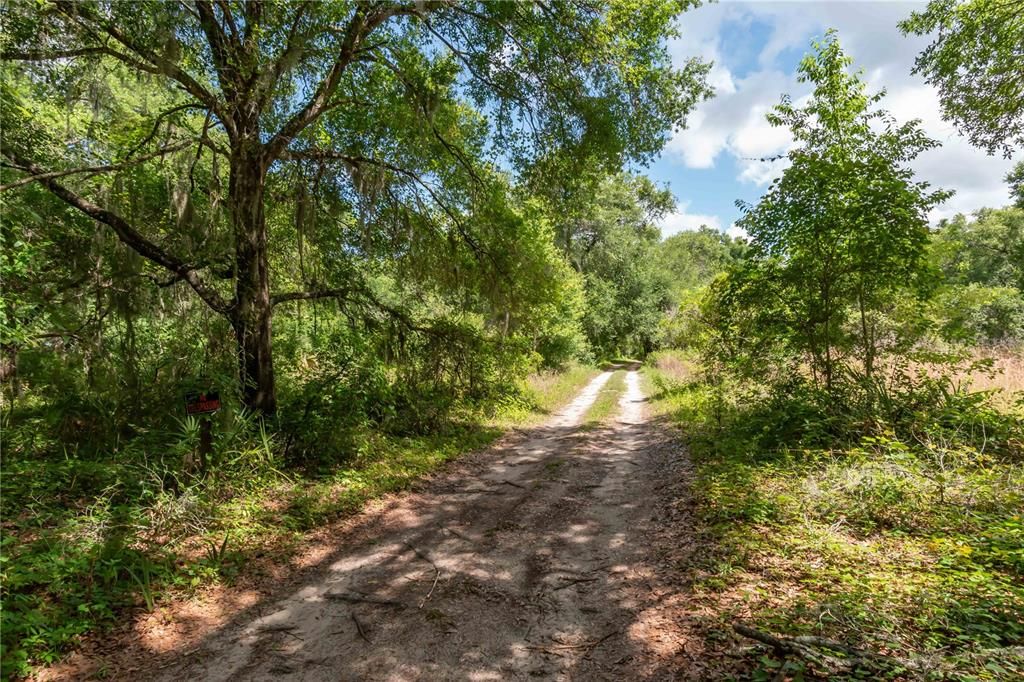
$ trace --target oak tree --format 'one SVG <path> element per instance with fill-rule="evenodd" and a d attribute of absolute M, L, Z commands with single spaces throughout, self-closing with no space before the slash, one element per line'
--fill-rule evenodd
<path fill-rule="evenodd" d="M 508 185 L 506 174 L 529 166 L 539 153 L 554 149 L 613 168 L 628 160 L 649 160 L 706 90 L 704 64 L 696 60 L 674 69 L 664 44 L 689 0 L 598 2 L 575 0 L 532 2 L 276 2 L 229 0 L 121 3 L 56 1 L 11 3 L 3 19 L 4 96 L 4 191 L 22 191 L 33 182 L 110 232 L 166 279 L 185 283 L 235 330 L 243 404 L 266 413 L 276 409 L 271 323 L 274 307 L 285 302 L 329 298 L 355 299 L 401 315 L 342 267 L 326 268 L 320 277 L 299 275 L 294 289 L 280 288 L 290 280 L 274 274 L 275 233 L 268 229 L 267 213 L 287 203 L 300 226 L 306 202 L 300 188 L 325 187 L 346 199 L 368 243 L 386 241 L 398 255 L 422 241 L 459 244 L 504 278 L 501 253 L 473 232 L 497 224 L 470 217 L 493 215 Z M 134 222 L 118 202 L 105 199 L 101 178 L 143 168 L 172 156 L 183 161 L 177 219 L 154 225 Z M 191 234 L 182 215 L 202 204 L 214 224 L 222 214 L 226 225 L 200 235 Z M 43 121 L 19 95 L 24 92 L 66 114 L 69 124 L 63 130 L 58 115 Z M 134 81 L 137 90 L 124 93 L 98 87 L 97 71 Z"/>

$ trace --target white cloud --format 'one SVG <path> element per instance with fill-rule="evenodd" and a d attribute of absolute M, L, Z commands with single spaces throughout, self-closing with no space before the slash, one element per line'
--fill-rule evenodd
<path fill-rule="evenodd" d="M 743 228 L 739 226 L 734 222 L 729 227 L 725 232 L 728 236 L 734 238 L 739 237 L 748 238 L 749 236 L 747 232 Z"/>
<path fill-rule="evenodd" d="M 929 135 L 940 142 L 942 146 L 922 153 L 912 164 L 919 180 L 928 181 L 933 187 L 956 190 L 954 196 L 932 211 L 931 218 L 933 222 L 960 213 L 969 213 L 985 206 L 1001 206 L 1010 202 L 1004 179 L 1014 163 L 999 156 L 989 156 L 973 146 L 957 133 L 953 125 L 941 119 L 938 97 L 934 89 L 927 85 L 905 86 L 898 91 L 891 91 L 884 101 L 884 106 L 900 121 L 918 118 Z"/>
<path fill-rule="evenodd" d="M 717 216 L 713 215 L 690 213 L 686 212 L 691 202 L 682 202 L 676 210 L 662 218 L 659 225 L 663 238 L 685 231 L 695 231 L 705 226 L 721 231 L 721 219 Z"/>
<path fill-rule="evenodd" d="M 763 72 L 741 79 L 731 78 L 734 88 L 732 93 L 718 91 L 715 98 L 703 104 L 694 115 L 688 128 L 677 133 L 668 143 L 668 152 L 680 155 L 687 166 L 693 168 L 711 168 L 720 153 L 727 151 L 739 159 L 756 158 L 773 155 L 785 150 L 791 139 L 786 130 L 771 127 L 764 118 L 765 114 L 778 100 L 789 84 L 790 79 L 780 71 Z"/>
<path fill-rule="evenodd" d="M 927 38 L 901 36 L 896 24 L 924 3 L 783 2 L 743 3 L 729 2 L 703 6 L 682 16 L 681 37 L 670 49 L 677 60 L 698 55 L 716 62 L 711 78 L 717 97 L 699 106 L 686 130 L 678 132 L 667 145 L 667 154 L 678 158 L 689 168 L 712 168 L 724 153 L 732 157 L 738 169 L 736 181 L 763 187 L 780 174 L 785 162 L 766 162 L 759 160 L 787 152 L 793 144 L 786 130 L 771 127 L 764 119 L 764 113 L 778 102 L 781 94 L 788 94 L 798 101 L 808 95 L 809 85 L 796 82 L 795 73 L 780 70 L 780 56 L 809 52 L 811 39 L 820 39 L 829 26 L 837 29 L 844 48 L 854 59 L 854 66 L 863 69 L 872 91 L 885 88 L 888 93 L 880 105 L 901 121 L 919 117 L 926 133 L 942 143 L 942 147 L 922 153 L 912 164 L 918 178 L 938 187 L 955 190 L 954 197 L 932 213 L 932 220 L 986 206 L 1005 205 L 1008 201 L 1003 179 L 1013 163 L 974 148 L 958 134 L 953 125 L 941 118 L 936 91 L 911 72 L 916 56 L 928 42 Z M 749 34 L 755 24 L 770 27 L 758 51 L 750 55 L 750 42 L 722 37 Z"/>

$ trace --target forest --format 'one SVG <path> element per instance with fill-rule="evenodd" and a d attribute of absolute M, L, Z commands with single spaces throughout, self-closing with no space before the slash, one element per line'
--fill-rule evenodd
<path fill-rule="evenodd" d="M 646 170 L 714 92 L 708 59 L 673 59 L 667 46 L 699 3 L 691 0 L 386 1 L 196 0 L 135 2 L 12 0 L 0 8 L 0 384 L 0 621 L 3 678 L 84 679 L 81 657 L 103 658 L 104 643 L 202 597 L 276 579 L 296 564 L 316 534 L 410 492 L 516 434 L 539 433 L 599 374 L 610 373 L 573 438 L 609 433 L 637 375 L 650 427 L 669 438 L 682 467 L 670 479 L 658 524 L 675 527 L 693 548 L 668 568 L 695 616 L 688 637 L 706 667 L 696 669 L 685 646 L 659 670 L 674 679 L 1013 679 L 1024 675 L 1024 159 L 1024 13 L 1019 0 L 935 0 L 908 13 L 899 30 L 931 40 L 914 73 L 939 91 L 943 118 L 976 148 L 1018 162 L 1004 180 L 1006 201 L 935 221 L 932 216 L 954 193 L 918 179 L 912 163 L 939 145 L 917 120 L 897 120 L 834 29 L 809 45 L 796 71 L 809 96 L 780 93 L 766 120 L 794 140 L 781 171 L 727 232 L 708 226 L 663 237 L 662 227 L 680 199 Z M 444 600 L 443 561 L 433 563 L 422 602 Z M 605 643 L 597 633 L 587 643 L 550 645 L 587 660 Z M 638 679 L 654 672 L 600 673 L 578 668 L 578 679 Z M 92 678 L 134 678 L 111 662 L 91 671 Z M 355 614 L 355 639 L 372 640 Z M 509 478 L 508 495 L 531 485 Z"/>

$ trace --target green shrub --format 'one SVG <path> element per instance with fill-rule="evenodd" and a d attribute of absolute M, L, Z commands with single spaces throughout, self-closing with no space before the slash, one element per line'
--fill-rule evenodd
<path fill-rule="evenodd" d="M 1024 293 L 1014 287 L 987 286 L 975 283 L 951 286 L 936 298 L 932 306 L 933 314 L 941 325 L 940 330 L 944 338 L 962 342 L 990 344 L 1024 340 Z"/>

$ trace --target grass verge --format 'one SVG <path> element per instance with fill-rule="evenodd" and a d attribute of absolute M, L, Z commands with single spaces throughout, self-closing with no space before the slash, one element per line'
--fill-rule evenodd
<path fill-rule="evenodd" d="M 917 440 L 901 440 L 893 434 L 865 435 L 859 443 L 825 450 L 796 447 L 767 451 L 761 444 L 753 401 L 726 398 L 701 381 L 693 362 L 679 356 L 666 356 L 644 369 L 654 410 L 672 418 L 685 432 L 696 469 L 694 493 L 701 530 L 711 538 L 712 550 L 686 568 L 695 572 L 694 599 L 718 620 L 717 632 L 729 632 L 733 623 L 744 623 L 780 636 L 814 635 L 906 661 L 905 669 L 861 665 L 826 674 L 832 679 L 928 679 L 997 680 L 1024 679 L 1024 461 L 930 435 L 929 424 L 921 423 Z M 740 666 L 755 679 L 800 679 L 823 675 L 823 666 L 799 657 L 782 658 L 769 649 L 762 657 L 752 652 Z"/>
<path fill-rule="evenodd" d="M 562 371 L 547 370 L 530 375 L 524 380 L 523 391 L 527 399 L 510 403 L 502 408 L 487 424 L 498 428 L 525 427 L 534 426 L 543 422 L 553 413 L 572 400 L 583 387 L 599 374 L 599 369 L 584 365 L 573 365 Z"/>
<path fill-rule="evenodd" d="M 151 454 L 127 448 L 109 453 L 105 460 L 85 459 L 70 451 L 45 460 L 4 461 L 2 480 L 2 537 L 0 541 L 0 584 L 3 678 L 27 676 L 38 666 L 54 662 L 85 635 L 111 625 L 135 610 L 150 610 L 213 583 L 230 583 L 251 568 L 253 556 L 272 556 L 276 562 L 287 562 L 310 529 L 360 510 L 371 499 L 408 488 L 415 480 L 465 453 L 489 445 L 510 426 L 535 424 L 569 400 L 598 372 L 594 368 L 576 366 L 560 374 L 548 373 L 528 378 L 525 398 L 504 408 L 492 419 L 453 424 L 437 434 L 411 437 L 386 436 L 372 431 L 351 434 L 352 452 L 343 462 L 313 472 L 284 468 L 281 443 L 261 428 L 252 429 L 217 456 L 223 464 L 199 481 L 163 480 Z"/>
<path fill-rule="evenodd" d="M 617 369 L 611 376 L 602 388 L 594 402 L 583 417 L 580 429 L 589 430 L 596 428 L 614 414 L 625 388 L 625 379 L 626 371 Z"/>

